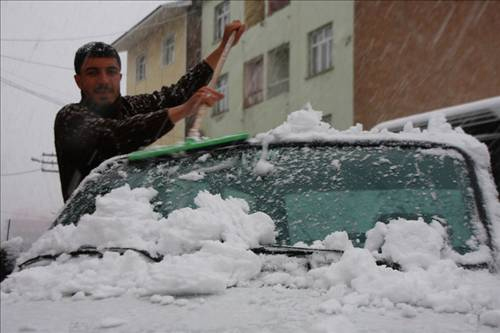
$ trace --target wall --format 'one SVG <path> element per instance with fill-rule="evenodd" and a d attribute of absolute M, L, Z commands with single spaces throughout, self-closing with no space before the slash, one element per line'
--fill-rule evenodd
<path fill-rule="evenodd" d="M 376 1 L 356 1 L 355 6 L 355 89 L 354 96 L 355 122 L 363 123 L 365 128 L 369 128 L 381 121 L 490 97 L 500 95 L 500 2 L 488 1 L 429 2 L 419 1 L 392 2 Z"/>

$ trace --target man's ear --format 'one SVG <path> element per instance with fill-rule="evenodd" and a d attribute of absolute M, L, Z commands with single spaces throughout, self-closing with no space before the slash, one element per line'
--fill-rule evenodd
<path fill-rule="evenodd" d="M 74 79 L 78 87 L 81 89 L 80 79 L 81 81 L 81 79 L 79 74 L 75 74 L 74 77 Z"/>

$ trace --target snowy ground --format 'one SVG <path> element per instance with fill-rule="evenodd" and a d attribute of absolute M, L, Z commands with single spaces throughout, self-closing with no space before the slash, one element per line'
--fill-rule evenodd
<path fill-rule="evenodd" d="M 199 332 L 422 332 L 497 332 L 500 326 L 500 275 L 486 270 L 469 270 L 459 267 L 455 261 L 459 256 L 447 247 L 445 234 L 439 223 L 426 223 L 421 220 L 396 219 L 387 224 L 378 223 L 368 232 L 365 248 L 355 248 L 344 232 L 338 231 L 312 244 L 318 248 L 344 251 L 343 255 L 314 255 L 308 258 L 291 258 L 281 255 L 257 255 L 248 249 L 274 242 L 275 230 L 272 218 L 261 212 L 250 213 L 248 204 L 243 199 L 223 199 L 218 195 L 200 191 L 195 201 L 197 208 L 183 208 L 163 217 L 154 211 L 151 202 L 158 192 L 150 188 L 131 188 L 126 185 L 96 199 L 96 213 L 83 216 L 78 225 L 58 226 L 47 233 L 19 258 L 18 263 L 38 255 L 73 251 L 84 245 L 91 245 L 101 249 L 108 247 L 132 247 L 165 256 L 161 262 L 151 262 L 136 252 L 128 251 L 122 255 L 106 251 L 104 258 L 84 257 L 73 259 L 64 254 L 49 265 L 28 268 L 14 273 L 1 284 L 1 332 Z M 265 144 L 291 137 L 304 138 L 330 137 L 333 130 L 320 123 L 321 115 L 310 110 L 291 114 L 288 122 L 272 132 L 256 137 Z M 459 138 L 465 148 L 469 147 L 478 159 L 485 153 L 482 146 L 454 131 L 452 138 L 435 135 L 443 141 Z M 496 194 L 493 189 L 487 202 L 493 223 L 493 244 L 498 245 L 498 202 L 492 201 Z M 474 255 L 461 260 L 488 259 L 493 262 L 498 255 L 480 246 Z M 400 262 L 402 269 L 398 270 L 376 264 L 377 258 Z M 268 172 L 273 166 L 265 165 L 264 156 L 255 172 Z M 407 136 L 422 136 L 407 126 Z M 437 122 L 435 128 L 451 131 L 445 124 Z M 483 185 L 489 185 L 487 176 L 480 174 Z M 358 128 L 349 133 L 336 133 L 353 137 Z M 479 168 L 488 164 L 483 160 L 478 161 Z"/>

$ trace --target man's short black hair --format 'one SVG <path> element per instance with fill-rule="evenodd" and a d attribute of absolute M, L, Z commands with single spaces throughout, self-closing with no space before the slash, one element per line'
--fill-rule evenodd
<path fill-rule="evenodd" d="M 74 65 L 75 70 L 76 74 L 80 74 L 80 71 L 84 61 L 88 57 L 108 57 L 115 58 L 121 69 L 121 61 L 119 56 L 116 50 L 112 46 L 102 42 L 90 42 L 80 47 L 75 54 Z"/>

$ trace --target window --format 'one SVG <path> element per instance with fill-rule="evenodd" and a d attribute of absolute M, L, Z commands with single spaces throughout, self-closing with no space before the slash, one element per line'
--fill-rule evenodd
<path fill-rule="evenodd" d="M 244 68 L 244 107 L 247 108 L 251 106 L 261 102 L 263 99 L 263 56 L 261 55 L 245 63 Z"/>
<path fill-rule="evenodd" d="M 314 31 L 309 34 L 309 76 L 313 76 L 329 69 L 333 67 L 333 54 L 332 50 L 333 44 L 333 29 L 331 23 L 330 23 Z"/>
<path fill-rule="evenodd" d="M 290 1 L 288 0 L 268 0 L 268 16 L 272 15 L 275 12 L 283 8 L 288 5 L 289 5 Z"/>
<path fill-rule="evenodd" d="M 164 39 L 162 47 L 162 61 L 163 65 L 168 65 L 173 63 L 174 61 L 175 40 L 175 35 L 169 35 Z"/>
<path fill-rule="evenodd" d="M 217 115 L 227 111 L 229 110 L 228 99 L 228 75 L 227 73 L 225 74 L 220 76 L 216 84 L 216 90 L 222 94 L 224 94 L 224 98 L 218 102 L 217 103 L 214 107 L 213 111 L 213 115 Z"/>
<path fill-rule="evenodd" d="M 229 2 L 230 1 L 226 0 L 221 3 L 215 7 L 214 20 L 214 41 L 218 41 L 219 40 L 223 37 L 224 29 L 225 25 L 229 23 Z"/>
<path fill-rule="evenodd" d="M 136 81 L 140 81 L 145 79 L 146 77 L 146 59 L 145 55 L 140 55 L 142 56 L 138 56 L 136 60 Z"/>
<path fill-rule="evenodd" d="M 245 24 L 249 28 L 264 20 L 265 14 L 265 2 L 262 0 L 248 0 L 244 2 Z"/>
<path fill-rule="evenodd" d="M 289 43 L 280 46 L 268 52 L 268 56 L 267 81 L 268 79 L 267 90 L 267 98 L 271 98 L 285 92 L 289 91 Z"/>

